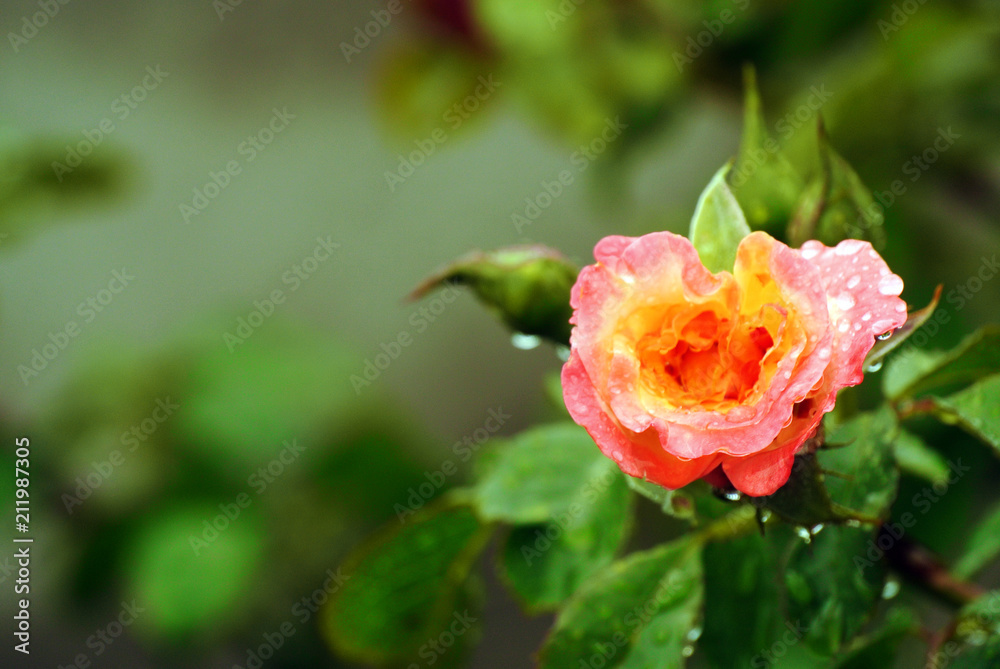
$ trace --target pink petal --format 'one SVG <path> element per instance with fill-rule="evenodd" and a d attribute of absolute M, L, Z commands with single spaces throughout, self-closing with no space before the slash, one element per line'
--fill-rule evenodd
<path fill-rule="evenodd" d="M 573 352 L 562 370 L 562 381 L 565 403 L 574 421 L 585 428 L 603 453 L 617 462 L 622 471 L 629 475 L 649 480 L 666 487 L 676 489 L 693 482 L 718 465 L 720 458 L 715 455 L 695 460 L 684 460 L 676 458 L 661 450 L 653 433 L 637 434 L 630 433 L 612 420 L 608 408 L 600 399 L 579 357 Z"/>

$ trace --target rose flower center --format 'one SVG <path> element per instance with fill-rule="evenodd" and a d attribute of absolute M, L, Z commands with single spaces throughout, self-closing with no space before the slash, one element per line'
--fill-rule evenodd
<path fill-rule="evenodd" d="M 726 305 L 718 303 L 673 305 L 665 308 L 645 308 L 631 315 L 629 328 L 635 335 L 635 351 L 640 367 L 639 379 L 644 393 L 673 409 L 724 412 L 755 399 L 775 374 L 779 357 L 776 344 L 780 339 L 786 312 L 772 304 L 765 305 L 755 314 L 730 313 Z"/>

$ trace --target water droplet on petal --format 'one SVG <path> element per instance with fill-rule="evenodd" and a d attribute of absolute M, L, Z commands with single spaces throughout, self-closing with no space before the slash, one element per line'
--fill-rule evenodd
<path fill-rule="evenodd" d="M 726 422 L 738 423 L 746 421 L 755 416 L 755 412 L 751 407 L 743 406 L 735 406 L 728 411 L 725 415 Z"/>
<path fill-rule="evenodd" d="M 811 247 L 802 248 L 800 252 L 802 258 L 807 259 L 811 259 L 817 256 L 819 252 L 817 248 L 810 246 Z"/>
<path fill-rule="evenodd" d="M 834 252 L 838 255 L 843 256 L 848 256 L 856 254 L 865 247 L 865 243 L 858 240 L 852 240 L 845 240 L 840 243 L 834 248 Z"/>
<path fill-rule="evenodd" d="M 790 370 L 784 370 L 786 371 L 782 372 L 782 377 L 787 380 L 790 380 L 792 374 Z"/>
<path fill-rule="evenodd" d="M 847 281 L 846 286 L 848 289 L 852 289 L 856 287 L 860 284 L 861 279 L 859 275 L 854 275 Z"/>
<path fill-rule="evenodd" d="M 627 273 L 623 273 L 618 276 L 625 283 L 631 285 L 635 283 L 635 277 Z"/>
<path fill-rule="evenodd" d="M 818 356 L 822 359 L 828 359 L 831 355 L 831 351 L 829 347 L 824 347 L 818 351 Z"/>
<path fill-rule="evenodd" d="M 899 302 L 901 303 L 897 303 L 896 307 L 895 307 L 897 312 L 903 313 L 907 311 L 907 307 L 905 303 Z"/>
<path fill-rule="evenodd" d="M 727 491 L 722 494 L 727 500 L 735 502 L 742 500 L 742 494 L 738 491 L 735 490 L 731 491 Z"/>
<path fill-rule="evenodd" d="M 844 292 L 835 299 L 836 306 L 843 311 L 847 311 L 854 307 L 856 303 L 854 297 L 849 293 Z"/>
<path fill-rule="evenodd" d="M 893 321 L 889 320 L 880 320 L 873 323 L 872 330 L 879 333 L 876 337 L 880 342 L 890 338 L 895 330 Z"/>
<path fill-rule="evenodd" d="M 613 458 L 616 462 L 620 462 L 623 460 L 623 456 L 622 452 L 618 450 L 613 450 L 611 456 L 612 454 L 612 460 Z"/>
<path fill-rule="evenodd" d="M 531 350 L 537 348 L 541 343 L 541 338 L 537 336 L 520 333 L 516 333 L 512 335 L 511 342 L 514 347 L 523 350 Z"/>
<path fill-rule="evenodd" d="M 900 591 L 900 585 L 898 581 L 890 578 L 885 583 L 881 595 L 883 599 L 891 599 L 897 596 Z"/>
<path fill-rule="evenodd" d="M 853 330 L 858 333 L 862 328 L 862 324 L 859 322 L 855 322 L 853 326 Z"/>
<path fill-rule="evenodd" d="M 886 296 L 898 296 L 902 291 L 904 287 L 902 279 L 898 276 L 894 274 L 888 274 L 880 279 L 878 286 L 879 293 Z"/>
<path fill-rule="evenodd" d="M 862 321 L 866 322 L 870 320 L 871 320 L 872 316 L 871 312 L 867 312 L 861 317 Z"/>
<path fill-rule="evenodd" d="M 846 320 L 841 320 L 838 324 L 838 331 L 842 333 L 846 333 L 850 327 L 850 323 Z"/>

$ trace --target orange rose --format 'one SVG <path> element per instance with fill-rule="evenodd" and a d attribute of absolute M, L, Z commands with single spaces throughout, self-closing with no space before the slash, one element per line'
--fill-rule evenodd
<path fill-rule="evenodd" d="M 772 494 L 788 480 L 796 451 L 817 429 L 823 415 L 834 407 L 837 390 L 861 382 L 863 362 L 877 335 L 892 331 L 906 321 L 906 304 L 898 297 L 904 285 L 866 241 L 845 240 L 832 249 L 812 240 L 797 251 L 758 231 L 741 241 L 733 272 L 711 273 L 702 265 L 692 244 L 682 236 L 662 231 L 637 238 L 613 236 L 600 240 L 595 249 L 596 264 L 583 268 L 572 291 L 571 354 L 562 371 L 564 399 L 571 416 L 626 473 L 675 489 L 710 474 L 716 482 L 724 474 L 739 491 L 755 496 Z"/>

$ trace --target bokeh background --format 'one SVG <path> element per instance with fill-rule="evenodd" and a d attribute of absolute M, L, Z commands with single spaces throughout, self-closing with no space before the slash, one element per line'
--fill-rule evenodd
<path fill-rule="evenodd" d="M 738 151 L 743 121 L 743 65 L 755 64 L 770 132 L 795 152 L 815 140 L 816 112 L 821 110 L 831 143 L 877 194 L 905 184 L 884 210 L 885 256 L 907 283 L 904 299 L 922 307 L 940 282 L 950 319 L 926 346 L 945 347 L 997 315 L 1000 282 L 983 282 L 967 297 L 950 299 L 1000 248 L 1000 2 L 609 1 L 403 0 L 392 15 L 383 2 L 45 3 L 9 0 L 0 11 L 0 427 L 4 438 L 0 491 L 13 498 L 13 437 L 27 434 L 32 442 L 32 654 L 12 666 L 69 667 L 81 654 L 96 667 L 232 667 L 288 620 L 296 630 L 264 664 L 274 667 L 344 666 L 324 645 L 315 617 L 295 605 L 315 594 L 346 553 L 384 522 L 395 522 L 395 507 L 467 437 L 477 441 L 493 410 L 508 415 L 490 441 L 559 413 L 545 383 L 561 362 L 547 344 L 526 351 L 469 296 L 407 303 L 405 296 L 432 270 L 471 249 L 544 242 L 582 265 L 602 235 L 685 229 L 699 193 L 719 166 Z M 527 667 L 551 620 L 523 616 L 485 568 L 490 586 L 483 642 L 468 659 L 474 667 Z M 960 519 L 981 501 L 994 468 L 956 431 L 953 448 L 981 466 L 971 483 L 942 502 L 918 531 L 942 553 L 964 536 Z M 526 208 L 566 169 L 574 180 L 525 224 Z M 447 112 L 474 92 L 483 76 L 499 84 L 457 122 Z M 96 145 L 61 181 L 52 165 L 82 143 Z M 0 558 L 5 626 L 14 605 L 6 548 Z M 143 609 L 110 644 L 94 634 L 111 632 L 131 602 Z M 913 164 L 949 128 L 956 138 L 921 169 Z M 597 152 L 591 144 L 613 118 L 626 127 Z M 213 536 L 204 525 L 236 507 L 240 513 Z M 209 185 L 233 160 L 241 170 L 216 191 Z M 276 291 L 284 299 L 259 321 L 251 314 Z M 412 176 L 386 178 L 420 151 Z M 120 292 L 108 291 L 115 272 L 132 277 Z M 4 536 L 13 525 L 12 504 L 4 503 Z M 240 332 L 240 318 L 261 323 Z M 596 155 L 580 163 L 581 145 Z"/>

